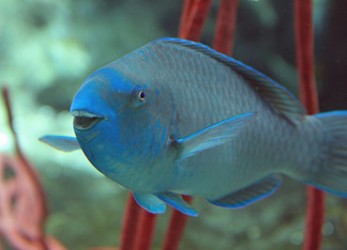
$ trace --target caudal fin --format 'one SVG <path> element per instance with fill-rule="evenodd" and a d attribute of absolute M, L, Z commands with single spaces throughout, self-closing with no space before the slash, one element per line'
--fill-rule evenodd
<path fill-rule="evenodd" d="M 342 196 L 347 197 L 347 111 L 332 111 L 334 112 L 329 112 L 317 114 L 315 116 L 322 124 L 324 133 L 326 133 L 325 148 L 324 152 L 320 152 L 325 155 L 320 162 L 318 167 L 313 175 L 306 182 L 322 190 Z"/>

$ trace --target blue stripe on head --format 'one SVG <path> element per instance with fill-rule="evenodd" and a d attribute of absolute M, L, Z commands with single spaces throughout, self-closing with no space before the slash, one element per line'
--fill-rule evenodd
<path fill-rule="evenodd" d="M 108 65 L 108 66 L 101 68 L 90 75 L 84 82 L 84 83 L 75 96 L 70 110 L 72 112 L 77 110 L 80 111 L 87 111 L 96 115 L 104 116 L 103 112 L 105 112 L 111 108 L 116 109 L 122 105 L 121 95 L 122 93 L 127 94 L 132 92 L 134 85 L 123 76 L 115 69 Z"/>
<path fill-rule="evenodd" d="M 122 75 L 114 68 L 112 66 L 114 65 L 110 64 L 106 66 L 102 68 L 101 68 L 90 75 L 87 79 L 88 82 L 88 79 L 99 78 L 103 79 L 108 80 L 112 88 L 112 90 L 114 90 L 119 93 L 129 93 L 133 90 L 134 86 L 134 84 L 133 84 Z"/>
<path fill-rule="evenodd" d="M 73 101 L 70 108 L 70 112 L 79 111 L 83 111 L 100 116 L 104 116 L 103 112 L 107 109 L 107 104 L 104 99 L 100 95 L 101 92 L 107 92 L 107 86 L 103 82 L 90 79 L 85 82 L 79 90 L 74 97 Z"/>

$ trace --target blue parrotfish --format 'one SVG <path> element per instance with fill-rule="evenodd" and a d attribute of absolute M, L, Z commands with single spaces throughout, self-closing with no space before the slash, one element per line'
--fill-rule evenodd
<path fill-rule="evenodd" d="M 67 151 L 81 149 L 94 167 L 106 176 L 132 192 L 137 203 L 149 212 L 156 214 L 164 213 L 168 204 L 186 215 L 197 216 L 198 212 L 183 199 L 182 195 L 198 196 L 217 206 L 229 208 L 241 208 L 269 196 L 280 187 L 283 175 L 332 193 L 347 197 L 347 111 L 337 111 L 308 115 L 301 103 L 285 88 L 267 76 L 241 62 L 216 51 L 202 44 L 177 38 L 163 38 L 151 42 L 97 70 L 88 77 L 74 97 L 71 107 L 71 113 L 74 118 L 73 126 L 76 137 L 49 135 L 39 138 L 44 142 L 60 150 Z"/>

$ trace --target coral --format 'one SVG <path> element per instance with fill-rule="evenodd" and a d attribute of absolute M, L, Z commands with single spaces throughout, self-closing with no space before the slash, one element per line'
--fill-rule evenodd
<path fill-rule="evenodd" d="M 12 111 L 9 98 L 8 90 L 4 87 L 2 91 L 8 116 L 8 122 L 14 138 L 16 147 L 16 157 L 12 157 L 4 155 L 0 155 L 0 234 L 10 245 L 19 250 L 61 250 L 65 249 L 61 243 L 52 237 L 48 236 L 44 233 L 44 224 L 47 217 L 47 210 L 45 198 L 43 190 L 36 172 L 25 157 L 20 148 L 19 143 L 13 125 L 13 120 Z"/>
<path fill-rule="evenodd" d="M 296 37 L 297 59 L 300 83 L 300 98 L 302 102 L 306 107 L 308 114 L 319 113 L 318 102 L 318 96 L 314 76 L 314 53 L 313 48 L 314 44 L 313 39 L 314 39 L 313 32 L 313 0 L 308 0 L 306 1 L 294 0 L 295 10 L 295 21 Z M 308 187 L 307 222 L 304 246 L 304 250 L 317 250 L 321 248 L 322 236 L 321 232 L 324 224 L 325 214 L 325 193 L 312 187 Z"/>

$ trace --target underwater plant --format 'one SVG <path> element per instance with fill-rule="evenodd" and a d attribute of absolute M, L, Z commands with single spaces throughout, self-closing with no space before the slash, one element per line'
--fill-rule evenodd
<path fill-rule="evenodd" d="M 0 154 L 0 236 L 1 244 L 3 244 L 2 240 L 6 240 L 9 245 L 14 249 L 23 250 L 43 250 L 47 249 L 54 250 L 64 250 L 65 248 L 58 240 L 53 237 L 46 234 L 44 230 L 45 222 L 47 219 L 48 213 L 46 201 L 43 188 L 41 184 L 38 176 L 35 170 L 23 153 L 20 147 L 18 138 L 13 125 L 13 117 L 8 88 L 2 87 L 2 95 L 5 105 L 7 113 L 7 120 L 15 142 L 15 150 L 16 154 L 12 156 Z"/>

